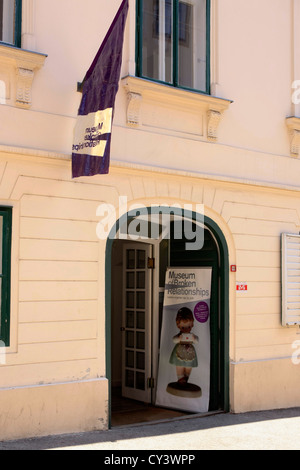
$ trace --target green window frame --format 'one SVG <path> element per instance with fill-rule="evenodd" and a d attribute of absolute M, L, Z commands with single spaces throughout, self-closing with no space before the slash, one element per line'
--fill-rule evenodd
<path fill-rule="evenodd" d="M 8 207 L 0 207 L 0 233 L 2 237 L 2 240 L 0 256 L 1 263 L 0 264 L 1 268 L 0 279 L 1 304 L 0 311 L 0 337 L 1 345 L 7 347 L 10 345 L 10 304 L 11 282 L 11 248 L 12 226 L 12 208 Z"/>
<path fill-rule="evenodd" d="M 210 94 L 210 46 L 211 12 L 210 0 L 137 0 L 136 49 L 136 75 L 141 78 L 147 79 L 179 88 Z"/>
<path fill-rule="evenodd" d="M 4 44 L 21 48 L 21 36 L 22 14 L 22 0 L 0 0 L 0 44 Z"/>

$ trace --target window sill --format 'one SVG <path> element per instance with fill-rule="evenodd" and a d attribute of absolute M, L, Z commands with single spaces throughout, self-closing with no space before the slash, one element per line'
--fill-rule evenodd
<path fill-rule="evenodd" d="M 135 128 L 146 127 L 154 127 L 162 131 L 163 129 L 177 133 L 189 134 L 193 134 L 213 142 L 217 142 L 218 132 L 218 127 L 223 115 L 224 111 L 228 109 L 232 101 L 223 99 L 200 93 L 177 88 L 148 80 L 130 76 L 128 76 L 122 79 L 122 84 L 127 93 L 127 125 Z"/>
<path fill-rule="evenodd" d="M 2 43 L 0 46 L 0 104 L 7 104 L 25 109 L 29 109 L 31 106 L 31 93 L 32 85 L 35 73 L 43 66 L 47 56 L 42 54 L 21 49 L 13 46 L 7 45 Z"/>
<path fill-rule="evenodd" d="M 285 120 L 287 125 L 290 138 L 290 152 L 292 157 L 299 157 L 300 155 L 300 118 L 298 117 L 289 117 Z"/>

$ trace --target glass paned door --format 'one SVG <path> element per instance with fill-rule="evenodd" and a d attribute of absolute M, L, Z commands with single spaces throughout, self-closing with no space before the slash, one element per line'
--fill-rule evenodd
<path fill-rule="evenodd" d="M 123 258 L 123 314 L 122 319 L 123 323 L 122 328 L 123 333 L 122 342 L 122 395 L 125 397 L 145 402 L 151 402 L 151 389 L 148 388 L 148 380 L 151 376 L 151 278 L 150 274 L 151 272 L 148 268 L 148 259 L 151 254 L 151 246 L 138 243 L 124 245 Z"/>

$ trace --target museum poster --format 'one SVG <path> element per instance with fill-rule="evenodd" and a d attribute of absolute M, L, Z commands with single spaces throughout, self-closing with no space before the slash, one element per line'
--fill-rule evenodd
<path fill-rule="evenodd" d="M 159 361 L 156 400 L 156 405 L 191 412 L 207 412 L 209 407 L 210 385 L 210 308 L 212 268 L 168 268 L 166 274 Z"/>

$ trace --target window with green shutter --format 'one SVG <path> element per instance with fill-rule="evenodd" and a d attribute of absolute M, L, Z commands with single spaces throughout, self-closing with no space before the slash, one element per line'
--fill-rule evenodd
<path fill-rule="evenodd" d="M 281 236 L 281 277 L 282 299 L 282 325 L 287 326 L 300 325 L 300 234 L 291 234 L 283 233 Z"/>
<path fill-rule="evenodd" d="M 11 243 L 12 221 L 12 209 L 7 207 L 0 207 L 0 238 L 1 236 L 0 265 L 1 269 L 0 278 L 1 305 L 0 310 L 1 314 L 0 331 L 0 345 L 3 346 L 8 347 L 10 343 L 10 297 L 11 275 Z"/>
<path fill-rule="evenodd" d="M 0 0 L 0 42 L 6 44 L 18 47 L 21 47 L 21 28 L 22 6 L 22 0 Z"/>
<path fill-rule="evenodd" d="M 194 90 L 209 94 L 210 90 L 210 0 L 137 0 L 137 76 L 146 78 L 181 88 Z"/>

